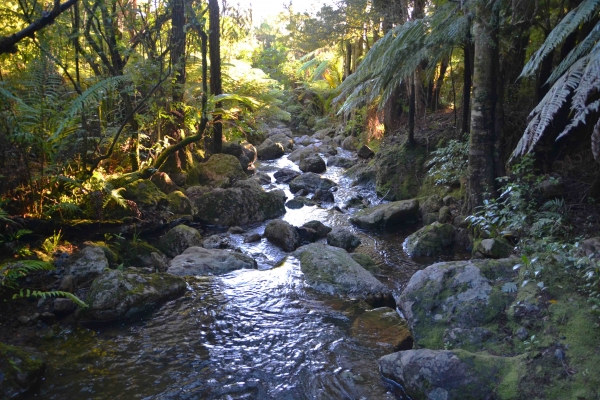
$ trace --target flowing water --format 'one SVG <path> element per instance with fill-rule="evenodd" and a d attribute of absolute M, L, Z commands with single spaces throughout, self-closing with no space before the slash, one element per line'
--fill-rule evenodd
<path fill-rule="evenodd" d="M 242 235 L 231 235 L 230 242 L 258 260 L 259 269 L 235 271 L 225 276 L 189 279 L 189 289 L 183 297 L 167 303 L 138 320 L 92 329 L 65 330 L 45 345 L 49 366 L 38 397 L 47 399 L 393 399 L 401 396 L 395 387 L 383 381 L 376 366 L 378 358 L 393 351 L 388 344 L 378 343 L 378 338 L 355 334 L 351 328 L 357 315 L 358 302 L 351 300 L 344 301 L 319 294 L 305 286 L 298 261 L 263 239 L 260 243 L 244 244 Z M 358 251 L 365 251 L 379 262 L 382 273 L 376 276 L 397 294 L 413 273 L 424 265 L 408 259 L 401 248 L 407 233 L 371 234 L 355 231 L 363 242 Z M 288 211 L 283 219 L 298 227 L 309 220 L 319 220 L 330 226 L 348 226 L 348 214 L 333 209 L 334 203 L 325 208 L 314 206 Z M 335 193 L 337 206 L 359 192 L 373 204 L 378 201 L 372 190 L 351 187 L 350 181 L 342 176 L 343 169 L 332 167 L 323 175 L 339 183 L 339 190 Z M 260 168 L 271 173 L 282 167 L 299 168 L 285 158 L 264 164 Z M 258 224 L 248 228 L 248 233 L 263 233 L 266 224 Z M 291 199 L 287 184 L 270 187 L 284 189 Z"/>

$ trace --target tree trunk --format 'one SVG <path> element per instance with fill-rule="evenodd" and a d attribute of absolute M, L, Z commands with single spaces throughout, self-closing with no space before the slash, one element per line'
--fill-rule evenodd
<path fill-rule="evenodd" d="M 440 69 L 438 78 L 436 83 L 434 95 L 434 110 L 437 111 L 441 107 L 440 100 L 441 87 L 442 87 L 447 69 L 449 65 L 449 58 L 444 58 L 440 65 Z"/>
<path fill-rule="evenodd" d="M 409 113 L 409 122 L 408 143 L 411 147 L 415 142 L 414 134 L 415 128 L 416 104 L 416 87 L 415 83 L 417 74 L 415 71 L 411 80 L 410 87 Z"/>
<path fill-rule="evenodd" d="M 350 40 L 345 41 L 345 60 L 344 75 L 344 79 L 351 75 L 352 71 L 351 72 L 352 60 L 352 44 Z"/>
<path fill-rule="evenodd" d="M 209 52 L 211 68 L 210 69 L 210 85 L 211 93 L 216 96 L 222 94 L 221 66 L 220 49 L 220 14 L 218 0 L 209 0 L 208 4 L 209 8 L 209 24 L 210 28 L 209 41 Z M 222 149 L 223 136 L 222 131 L 222 125 L 219 117 L 215 117 L 213 121 L 213 154 L 221 153 Z M 217 108 L 221 106 L 220 103 L 217 103 Z"/>
<path fill-rule="evenodd" d="M 463 90 L 462 103 L 462 127 L 461 129 L 462 133 L 470 133 L 470 108 L 471 98 L 472 76 L 472 71 L 471 67 L 472 63 L 472 54 L 473 56 L 472 48 L 469 43 L 466 43 L 463 48 L 464 54 Z"/>
<path fill-rule="evenodd" d="M 496 91 L 496 58 L 494 52 L 498 45 L 496 24 L 499 19 L 494 10 L 498 0 L 491 0 L 488 5 L 479 3 L 476 7 L 475 19 L 473 30 L 475 39 L 474 68 L 473 81 L 474 85 L 473 94 L 473 103 L 471 115 L 471 138 L 470 142 L 467 199 L 465 206 L 465 211 L 470 214 L 479 206 L 483 204 L 483 200 L 486 193 L 494 194 L 495 181 L 494 170 L 495 119 Z"/>

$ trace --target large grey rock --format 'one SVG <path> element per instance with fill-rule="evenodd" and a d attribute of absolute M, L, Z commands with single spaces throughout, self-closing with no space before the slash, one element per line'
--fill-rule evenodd
<path fill-rule="evenodd" d="M 446 351 L 442 350 L 419 349 L 403 351 L 387 355 L 379 359 L 380 371 L 385 377 L 401 384 L 410 397 L 432 400 L 469 399 L 481 399 L 504 398 L 496 394 L 500 391 L 515 394 L 516 387 L 510 387 L 516 384 L 515 380 L 519 377 L 510 375 L 518 372 L 520 365 L 524 365 L 525 357 L 498 357 L 485 354 L 476 354 L 461 350 Z"/>
<path fill-rule="evenodd" d="M 292 181 L 292 180 L 301 175 L 301 173 L 288 168 L 284 168 L 274 173 L 273 177 L 275 178 L 277 183 L 288 183 Z"/>
<path fill-rule="evenodd" d="M 332 166 L 344 168 L 349 168 L 355 165 L 358 161 L 355 159 L 346 158 L 338 156 L 332 156 L 327 159 L 327 166 Z"/>
<path fill-rule="evenodd" d="M 352 224 L 362 229 L 396 229 L 408 225 L 416 223 L 419 218 L 419 204 L 418 200 L 413 199 L 384 204 L 362 210 L 353 215 L 349 220 Z"/>
<path fill-rule="evenodd" d="M 325 178 L 323 178 L 315 173 L 309 172 L 301 175 L 290 182 L 290 192 L 295 193 L 303 189 L 310 193 L 314 192 L 319 189 L 325 190 L 329 190 L 336 186 L 335 182 Z"/>
<path fill-rule="evenodd" d="M 126 318 L 154 307 L 159 303 L 173 298 L 182 294 L 186 288 L 186 282 L 181 278 L 162 273 L 140 275 L 140 274 L 128 271 L 112 270 L 104 273 L 93 281 L 89 292 L 86 301 L 89 306 L 82 314 L 83 319 L 102 321 Z"/>
<path fill-rule="evenodd" d="M 291 134 L 289 135 L 285 134 L 287 133 L 280 132 L 269 136 L 268 139 L 275 143 L 277 143 L 281 144 L 285 151 L 290 151 L 293 149 L 294 145 L 294 141 L 291 137 Z"/>
<path fill-rule="evenodd" d="M 232 186 L 235 182 L 247 179 L 247 176 L 243 170 L 238 159 L 231 155 L 227 154 L 215 154 L 206 162 L 200 163 L 194 168 L 188 171 L 188 185 L 197 185 L 208 186 L 216 188 L 227 188 Z"/>
<path fill-rule="evenodd" d="M 361 243 L 360 239 L 355 235 L 354 236 L 353 232 L 346 228 L 334 228 L 327 236 L 327 244 L 334 247 L 338 247 L 346 250 L 351 251 L 358 247 Z"/>
<path fill-rule="evenodd" d="M 198 197 L 194 201 L 197 211 L 196 217 L 202 222 L 213 225 L 232 226 L 241 226 L 270 219 L 279 217 L 285 213 L 285 193 L 280 190 L 266 192 L 256 180 L 250 180 L 236 182 L 231 189 L 216 189 Z"/>
<path fill-rule="evenodd" d="M 253 269 L 257 268 L 257 263 L 253 258 L 241 253 L 217 249 L 207 249 L 199 247 L 192 247 L 187 249 L 184 253 L 171 260 L 167 273 L 172 275 L 187 276 L 221 275 L 239 269 Z"/>
<path fill-rule="evenodd" d="M 240 165 L 244 171 L 248 170 L 256 160 L 257 154 L 256 148 L 249 143 L 244 141 L 243 143 L 227 142 L 223 143 L 222 152 L 233 156 L 237 158 L 240 163 Z"/>
<path fill-rule="evenodd" d="M 313 154 L 308 156 L 301 159 L 299 163 L 299 167 L 302 172 L 308 172 L 321 173 L 326 170 L 326 165 L 324 160 L 317 154 Z"/>
<path fill-rule="evenodd" d="M 332 228 L 324 225 L 322 222 L 315 220 L 307 222 L 303 226 L 303 227 L 311 229 L 313 229 L 317 238 L 325 238 L 332 230 Z"/>
<path fill-rule="evenodd" d="M 279 220 L 271 220 L 266 227 L 263 236 L 287 252 L 294 251 L 300 244 L 300 237 L 294 226 L 285 221 Z"/>
<path fill-rule="evenodd" d="M 430 257 L 435 256 L 439 254 L 447 247 L 452 244 L 454 237 L 454 227 L 449 224 L 442 224 L 437 221 L 432 224 L 424 227 L 407 237 L 404 244 L 404 247 L 407 253 L 411 257 L 427 256 Z"/>
<path fill-rule="evenodd" d="M 78 285 L 90 282 L 104 271 L 104 270 L 109 268 L 109 263 L 102 248 L 95 246 L 86 246 L 69 258 L 66 268 L 65 274 L 72 276 L 76 285 Z"/>
<path fill-rule="evenodd" d="M 184 252 L 188 247 L 199 246 L 202 244 L 202 238 L 198 230 L 185 225 L 178 225 L 170 230 L 159 239 L 157 248 L 170 257 L 175 257 Z"/>
<path fill-rule="evenodd" d="M 328 190 L 317 189 L 314 194 L 312 198 L 313 201 L 318 202 L 332 203 L 335 202 L 335 198 L 333 192 L 332 192 Z"/>
<path fill-rule="evenodd" d="M 313 243 L 299 248 L 294 254 L 300 261 L 302 270 L 307 284 L 315 290 L 333 295 L 366 297 L 389 292 L 386 286 L 381 283 L 369 272 L 360 265 L 343 249 L 319 243 Z"/>
<path fill-rule="evenodd" d="M 303 158 L 309 156 L 309 155 L 318 153 L 318 148 L 314 145 L 310 145 L 303 148 L 299 148 L 295 150 L 290 154 L 288 156 L 289 161 L 298 162 Z"/>
<path fill-rule="evenodd" d="M 234 249 L 235 247 L 231 241 L 231 237 L 227 233 L 223 234 L 218 234 L 212 235 L 202 241 L 202 247 L 209 249 Z"/>
<path fill-rule="evenodd" d="M 273 160 L 279 158 L 285 154 L 284 147 L 279 143 L 274 142 L 269 139 L 267 139 L 257 148 L 258 158 L 264 160 Z"/>

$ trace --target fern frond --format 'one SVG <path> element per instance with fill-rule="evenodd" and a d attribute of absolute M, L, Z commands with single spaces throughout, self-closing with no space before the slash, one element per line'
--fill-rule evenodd
<path fill-rule="evenodd" d="M 17 279 L 25 276 L 32 272 L 43 271 L 49 271 L 54 269 L 53 265 L 46 262 L 35 260 L 22 260 L 15 263 L 6 264 L 0 267 L 0 286 L 15 288 Z"/>
<path fill-rule="evenodd" d="M 575 47 L 569 53 L 565 58 L 553 72 L 545 84 L 552 84 L 561 76 L 579 59 L 587 54 L 600 40 L 600 22 L 598 22 L 588 36 Z"/>
<path fill-rule="evenodd" d="M 41 291 L 26 289 L 21 289 L 18 293 L 13 295 L 13 299 L 24 298 L 30 298 L 32 297 L 37 298 L 41 298 L 64 297 L 69 299 L 82 308 L 88 308 L 89 306 L 84 302 L 76 296 L 71 293 L 62 291 Z"/>

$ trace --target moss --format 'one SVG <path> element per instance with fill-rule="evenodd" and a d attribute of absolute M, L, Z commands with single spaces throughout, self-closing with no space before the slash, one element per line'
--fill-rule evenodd
<path fill-rule="evenodd" d="M 350 254 L 353 260 L 355 261 L 368 271 L 374 274 L 381 272 L 375 261 L 369 256 L 365 254 L 355 252 Z"/>
<path fill-rule="evenodd" d="M 98 247 L 103 251 L 105 256 L 107 260 L 111 266 L 118 265 L 120 257 L 117 250 L 116 246 L 110 245 L 105 242 L 101 241 L 97 241 L 95 242 L 86 242 L 83 244 Z"/>
<path fill-rule="evenodd" d="M 242 168 L 238 159 L 232 155 L 224 154 L 214 154 L 207 162 L 198 164 L 197 166 L 188 170 L 188 185 L 206 185 L 217 188 L 229 188 L 235 181 L 248 179 Z"/>
<path fill-rule="evenodd" d="M 143 208 L 152 209 L 162 206 L 166 206 L 168 202 L 167 197 L 154 183 L 148 180 L 141 179 L 125 186 L 126 190 L 121 194 L 124 198 L 135 202 L 141 210 Z"/>
<path fill-rule="evenodd" d="M 375 164 L 377 168 L 376 187 L 378 195 L 382 196 L 387 195 L 386 199 L 391 201 L 408 199 L 416 197 L 422 183 L 425 172 L 423 166 L 426 156 L 426 149 L 422 147 L 418 146 L 411 147 L 404 144 L 399 145 L 384 146 L 376 156 L 375 160 Z"/>
<path fill-rule="evenodd" d="M 185 194 L 180 191 L 174 191 L 167 195 L 167 197 L 169 204 L 168 206 L 170 211 L 177 215 L 189 215 L 193 214 L 193 206 L 190 200 Z"/>

